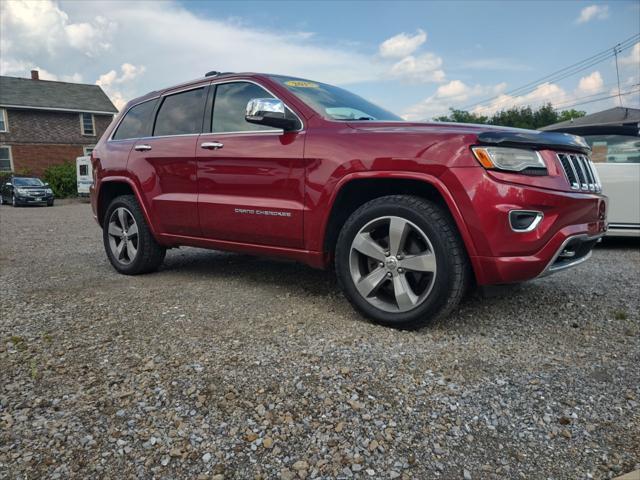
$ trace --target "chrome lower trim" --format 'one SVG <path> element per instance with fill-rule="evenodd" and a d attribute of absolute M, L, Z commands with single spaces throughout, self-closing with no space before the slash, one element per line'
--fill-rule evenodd
<path fill-rule="evenodd" d="M 543 271 L 539 274 L 537 278 L 545 277 L 545 276 L 577 266 L 589 259 L 592 255 L 592 251 L 577 259 L 554 267 L 554 264 L 562 252 L 571 241 L 578 239 L 585 241 L 590 241 L 600 239 L 604 236 L 604 233 L 590 236 L 586 234 L 581 234 L 568 237 L 561 245 Z"/>
<path fill-rule="evenodd" d="M 536 229 L 544 217 L 543 213 L 539 211 L 527 210 L 510 210 L 509 213 L 509 224 L 512 231 L 519 233 L 525 233 L 530 232 Z M 511 219 L 512 214 L 521 214 L 531 214 L 535 216 L 535 217 L 531 224 L 527 228 L 521 229 L 515 228 L 513 224 L 512 217 Z"/>

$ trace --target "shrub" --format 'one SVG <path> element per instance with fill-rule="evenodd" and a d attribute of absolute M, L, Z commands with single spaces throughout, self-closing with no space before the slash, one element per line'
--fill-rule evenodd
<path fill-rule="evenodd" d="M 56 198 L 63 198 L 77 195 L 77 187 L 76 168 L 75 163 L 67 162 L 66 163 L 49 167 L 44 171 L 43 180 L 49 183 L 53 191 Z"/>
<path fill-rule="evenodd" d="M 0 186 L 9 181 L 9 179 L 13 176 L 31 176 L 32 174 L 31 170 L 27 168 L 23 168 L 14 172 L 9 171 L 9 172 L 4 171 L 0 173 Z"/>

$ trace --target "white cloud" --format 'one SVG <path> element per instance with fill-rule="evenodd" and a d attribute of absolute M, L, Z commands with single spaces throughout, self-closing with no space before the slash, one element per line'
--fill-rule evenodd
<path fill-rule="evenodd" d="M 544 83 L 539 85 L 532 91 L 523 95 L 518 95 L 514 96 L 506 94 L 502 94 L 488 104 L 475 107 L 472 112 L 477 114 L 490 115 L 498 111 L 515 107 L 526 106 L 538 107 L 546 103 L 566 103 L 570 97 L 564 89 L 558 85 L 553 83 Z"/>
<path fill-rule="evenodd" d="M 427 34 L 423 30 L 419 29 L 415 35 L 410 35 L 403 32 L 388 39 L 381 43 L 379 47 L 379 54 L 385 58 L 401 58 L 412 54 L 421 45 L 427 40 Z"/>
<path fill-rule="evenodd" d="M 634 67 L 636 72 L 640 73 L 640 42 L 637 42 L 632 48 L 628 56 L 620 56 L 618 60 L 620 66 L 625 67 Z"/>
<path fill-rule="evenodd" d="M 136 66 L 129 63 L 125 63 L 121 65 L 121 70 L 122 74 L 119 77 L 117 72 L 113 70 L 101 75 L 95 83 L 104 89 L 106 93 L 110 96 L 115 106 L 120 110 L 126 103 L 125 97 L 120 88 L 121 84 L 129 82 L 142 74 L 146 69 L 144 65 Z"/>
<path fill-rule="evenodd" d="M 390 73 L 394 77 L 414 82 L 441 82 L 445 80 L 445 74 L 441 67 L 443 62 L 441 58 L 432 53 L 425 53 L 416 57 L 411 55 L 404 58 L 392 66 Z"/>
<path fill-rule="evenodd" d="M 604 84 L 602 77 L 599 71 L 595 71 L 587 76 L 581 78 L 578 84 L 578 94 L 591 94 L 599 92 L 602 88 Z"/>
<path fill-rule="evenodd" d="M 462 104 L 469 101 L 473 98 L 477 98 L 483 96 L 494 96 L 504 91 L 506 87 L 506 83 L 500 83 L 496 85 L 478 85 L 470 86 L 459 80 L 453 80 L 438 87 L 435 93 L 422 101 L 410 107 L 404 111 L 403 116 L 406 120 L 414 121 L 428 119 L 433 117 L 447 114 L 449 107 Z"/>
<path fill-rule="evenodd" d="M 109 38 L 114 34 L 116 25 L 99 15 L 94 16 L 91 22 L 71 22 L 67 13 L 62 10 L 50 0 L 24 0 L 16 1 L 2 2 L 0 14 L 2 18 L 3 42 L 3 50 L 18 48 L 23 52 L 34 54 L 46 52 L 51 55 L 55 55 L 60 49 L 70 48 L 87 56 L 92 57 L 110 48 Z M 8 41 L 5 45 L 5 38 L 19 39 L 19 42 Z"/>
<path fill-rule="evenodd" d="M 579 24 L 586 23 L 594 19 L 601 20 L 607 19 L 609 15 L 608 6 L 606 5 L 591 5 L 582 9 L 579 16 L 575 22 Z"/>
<path fill-rule="evenodd" d="M 71 2 L 57 3 L 50 0 L 0 2 L 0 42 L 2 49 L 0 73 L 27 76 L 29 67 L 39 65 L 60 77 L 78 72 L 87 80 L 111 86 L 110 95 L 129 99 L 155 89 L 199 77 L 209 70 L 236 71 L 263 71 L 312 78 L 330 83 L 345 84 L 383 79 L 393 64 L 391 60 L 360 52 L 359 47 L 345 48 L 338 40 L 334 46 L 327 46 L 315 38 L 312 32 L 291 32 L 271 31 L 246 25 L 235 20 L 226 20 L 196 15 L 177 2 Z M 115 65 L 145 66 L 146 74 L 123 67 L 109 71 Z"/>

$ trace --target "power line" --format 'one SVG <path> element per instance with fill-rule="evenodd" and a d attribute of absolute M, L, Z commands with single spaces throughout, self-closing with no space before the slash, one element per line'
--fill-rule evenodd
<path fill-rule="evenodd" d="M 625 92 L 618 93 L 611 95 L 583 102 L 580 102 L 570 105 L 563 106 L 562 109 L 566 109 L 585 104 L 592 103 L 616 97 L 620 97 L 632 94 L 640 91 L 640 87 L 636 89 Z M 558 108 L 554 108 L 554 110 L 559 110 Z"/>
<path fill-rule="evenodd" d="M 556 82 L 585 70 L 612 57 L 633 46 L 640 37 L 640 34 L 636 34 L 619 43 L 614 46 L 612 51 L 611 47 L 587 58 L 526 84 L 522 86 L 499 95 L 473 103 L 461 108 L 463 110 L 467 110 L 481 104 L 489 102 L 498 98 L 502 95 L 521 96 L 534 90 L 541 84 L 546 83 Z"/>

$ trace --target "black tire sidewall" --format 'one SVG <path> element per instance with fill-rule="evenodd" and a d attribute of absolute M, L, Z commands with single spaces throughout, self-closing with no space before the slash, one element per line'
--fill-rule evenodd
<path fill-rule="evenodd" d="M 379 204 L 353 214 L 358 216 L 354 222 L 345 225 L 346 229 L 340 235 L 336 252 L 336 272 L 340 283 L 352 304 L 367 317 L 381 324 L 399 328 L 413 328 L 425 324 L 446 304 L 451 286 L 451 274 L 453 266 L 449 259 L 447 244 L 450 240 L 440 231 L 435 227 L 435 223 L 423 213 L 407 205 L 393 204 Z M 437 272 L 433 287 L 426 300 L 410 312 L 395 313 L 383 311 L 370 304 L 359 293 L 351 277 L 349 265 L 350 250 L 353 239 L 360 229 L 370 221 L 385 216 L 398 216 L 410 221 L 420 228 L 428 237 L 433 247 L 436 257 Z"/>
<path fill-rule="evenodd" d="M 111 264 L 118 272 L 129 275 L 134 275 L 146 271 L 144 249 L 153 248 L 157 248 L 157 245 L 146 245 L 150 238 L 143 230 L 148 228 L 145 219 L 135 201 L 129 195 L 115 198 L 108 208 L 103 220 L 103 240 L 105 251 Z M 138 227 L 138 246 L 136 258 L 130 264 L 123 264 L 114 257 L 109 244 L 108 225 L 112 214 L 116 209 L 122 207 L 126 208 L 134 218 Z"/>

